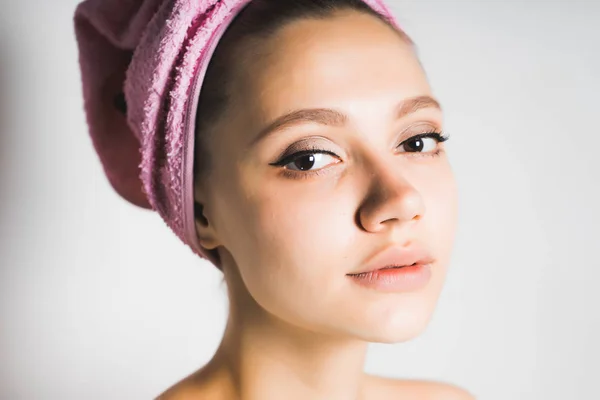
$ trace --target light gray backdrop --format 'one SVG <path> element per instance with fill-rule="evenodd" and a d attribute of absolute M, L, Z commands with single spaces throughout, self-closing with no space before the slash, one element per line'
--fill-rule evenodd
<path fill-rule="evenodd" d="M 445 380 L 466 387 L 482 400 L 533 399 L 545 400 L 599 399 L 600 335 L 599 187 L 600 2 L 596 0 L 465 1 L 390 0 L 393 11 L 417 44 L 435 92 L 445 107 L 451 157 L 460 184 L 461 222 L 450 274 L 432 323 L 422 337 L 401 345 L 372 345 L 366 369 L 381 375 Z M 226 301 L 216 268 L 194 257 L 155 214 L 135 208 L 119 198 L 108 185 L 86 131 L 72 17 L 77 0 L 2 1 L 0 16 L 0 398 L 4 400 L 37 399 L 149 399 L 208 360 L 220 339 L 226 316 Z"/>

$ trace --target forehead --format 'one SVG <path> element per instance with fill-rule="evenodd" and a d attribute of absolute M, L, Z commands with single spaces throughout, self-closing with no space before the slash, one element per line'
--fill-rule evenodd
<path fill-rule="evenodd" d="M 402 39 L 397 32 L 372 16 L 355 12 L 344 12 L 333 18 L 300 20 L 288 25 L 271 38 L 262 43 L 262 47 L 242 75 L 243 86 L 242 105 L 263 123 L 293 109 L 317 107 L 345 108 L 351 113 L 352 108 L 365 110 L 397 102 L 401 99 L 431 93 L 425 74 L 411 45 Z"/>

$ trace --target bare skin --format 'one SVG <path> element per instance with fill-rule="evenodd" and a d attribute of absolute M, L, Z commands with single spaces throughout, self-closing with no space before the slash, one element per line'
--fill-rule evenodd
<path fill-rule="evenodd" d="M 409 153 L 404 144 L 417 134 L 443 129 L 442 113 L 429 98 L 434 96 L 412 47 L 378 19 L 349 10 L 325 20 L 301 20 L 288 25 L 262 44 L 261 57 L 252 59 L 239 74 L 239 89 L 228 118 L 223 119 L 209 145 L 215 163 L 209 181 L 196 186 L 195 199 L 203 204 L 205 220 L 198 220 L 197 229 L 201 244 L 208 249 L 218 249 L 229 293 L 230 313 L 223 340 L 209 363 L 159 396 L 163 400 L 285 400 L 474 399 L 466 390 L 445 383 L 376 377 L 363 372 L 368 342 L 395 343 L 406 341 L 422 333 L 430 319 L 443 285 L 453 244 L 457 213 L 456 186 L 443 144 L 426 138 L 423 153 Z M 376 251 L 390 244 L 406 247 L 422 246 L 436 258 L 428 286 L 413 292 L 383 293 L 359 287 L 345 275 L 359 269 Z M 345 115 L 346 123 L 333 126 L 305 121 L 260 138 L 260 133 L 278 117 L 296 109 L 329 108 Z M 274 166 L 281 156 L 316 147 L 336 154 L 322 154 L 310 171 L 296 170 L 296 165 Z M 398 119 L 398 104 L 410 105 Z"/>
<path fill-rule="evenodd" d="M 403 380 L 386 378 L 364 374 L 361 383 L 361 388 L 356 397 L 349 398 L 352 400 L 475 400 L 474 396 L 464 389 L 448 383 L 422 380 Z M 240 399 L 239 394 L 232 390 L 233 384 L 226 371 L 210 371 L 205 367 L 180 382 L 157 398 L 157 400 L 192 400 L 196 399 L 217 400 L 225 400 Z M 301 397 L 288 397 L 295 399 Z"/>

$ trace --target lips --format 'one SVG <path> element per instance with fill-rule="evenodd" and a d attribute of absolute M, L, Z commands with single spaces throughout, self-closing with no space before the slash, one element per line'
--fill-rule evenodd
<path fill-rule="evenodd" d="M 407 266 L 399 266 L 393 265 L 395 266 L 387 266 L 383 268 L 377 270 L 385 269 L 389 269 L 402 268 Z M 413 264 L 410 265 L 412 266 L 417 265 L 417 263 L 413 263 Z"/>
<path fill-rule="evenodd" d="M 402 247 L 395 245 L 385 247 L 382 251 L 377 253 L 367 261 L 366 266 L 362 266 L 359 270 L 350 273 L 347 275 L 354 275 L 367 273 L 378 270 L 393 268 L 400 268 L 413 265 L 426 265 L 434 262 L 433 258 L 424 248 L 416 246 L 410 247 Z"/>

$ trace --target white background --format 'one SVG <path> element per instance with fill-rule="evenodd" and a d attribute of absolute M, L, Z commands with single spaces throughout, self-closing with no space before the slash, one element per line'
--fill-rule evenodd
<path fill-rule="evenodd" d="M 444 380 L 467 388 L 480 399 L 600 399 L 600 335 L 599 186 L 600 2 L 596 0 L 465 1 L 389 0 L 392 10 L 416 43 L 435 92 L 445 109 L 448 132 L 453 138 L 447 143 L 460 187 L 461 212 L 460 225 L 450 275 L 431 324 L 423 335 L 407 344 L 371 345 L 366 370 L 388 376 Z M 205 261 L 198 259 L 172 234 L 157 214 L 131 206 L 116 195 L 107 182 L 89 139 L 85 122 L 72 17 L 77 0 L 3 1 L 0 13 L 0 396 L 1 400 L 40 399 L 149 399 L 208 361 L 219 342 L 226 317 L 226 299 L 219 272 Z"/>

